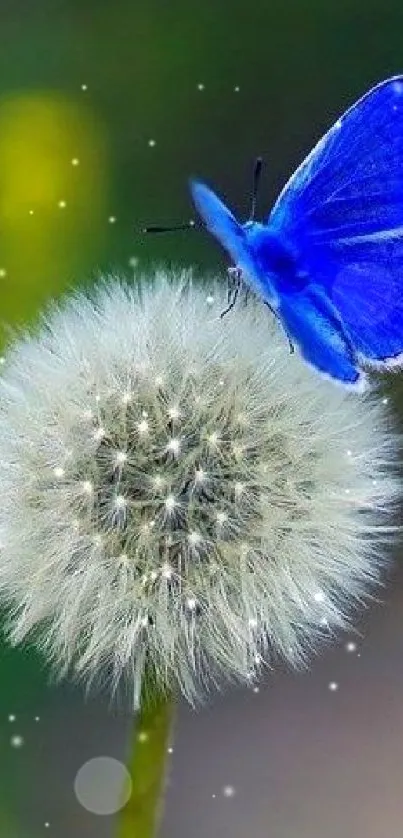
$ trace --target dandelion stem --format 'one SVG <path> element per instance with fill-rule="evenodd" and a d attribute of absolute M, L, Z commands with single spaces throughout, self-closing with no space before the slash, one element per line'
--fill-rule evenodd
<path fill-rule="evenodd" d="M 162 812 L 168 749 L 173 719 L 174 701 L 171 695 L 158 695 L 147 701 L 143 694 L 141 706 L 136 722 L 131 753 L 127 765 L 132 781 L 132 794 L 126 806 L 121 810 L 116 834 L 116 838 L 155 838 Z"/>

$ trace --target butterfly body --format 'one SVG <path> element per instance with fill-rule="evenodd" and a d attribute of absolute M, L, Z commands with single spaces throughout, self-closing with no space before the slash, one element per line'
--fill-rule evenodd
<path fill-rule="evenodd" d="M 237 266 L 243 273 L 244 280 L 275 311 L 282 322 L 289 340 L 298 344 L 303 356 L 308 363 L 312 364 L 325 375 L 336 377 L 347 386 L 356 379 L 354 347 L 332 302 L 319 287 L 314 287 L 304 266 L 303 255 L 291 247 L 278 232 L 271 230 L 269 226 L 256 222 L 247 222 L 242 226 L 245 236 L 245 246 L 253 263 L 253 270 L 249 267 L 249 273 L 245 273 L 241 260 Z M 309 294 L 304 292 L 309 288 Z"/>
<path fill-rule="evenodd" d="M 287 183 L 265 222 L 248 221 L 242 225 L 212 190 L 198 181 L 191 181 L 193 201 L 207 228 L 227 250 L 242 274 L 243 280 L 275 310 L 288 335 L 298 346 L 304 359 L 321 373 L 344 386 L 363 390 L 367 383 L 363 367 L 368 365 L 383 369 L 403 365 L 403 76 L 396 76 L 374 87 L 342 116 L 319 142 Z"/>

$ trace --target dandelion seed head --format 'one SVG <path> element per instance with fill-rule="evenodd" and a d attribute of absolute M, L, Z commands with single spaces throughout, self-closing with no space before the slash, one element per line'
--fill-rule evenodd
<path fill-rule="evenodd" d="M 35 332 L 26 332 L 9 348 L 0 383 L 0 533 L 0 601 L 10 607 L 6 633 L 14 644 L 33 636 L 60 676 L 70 671 L 89 684 L 108 681 L 113 691 L 125 682 L 133 708 L 138 706 L 146 658 L 162 688 L 178 687 L 192 704 L 202 699 L 207 687 L 227 680 L 248 683 L 266 665 L 281 657 L 293 667 L 303 666 L 326 636 L 348 627 L 353 609 L 380 579 L 386 561 L 382 547 L 391 540 L 389 515 L 400 494 L 391 468 L 397 443 L 385 418 L 382 400 L 343 392 L 311 371 L 296 354 L 290 357 L 275 323 L 269 328 L 265 309 L 257 300 L 235 308 L 224 322 L 218 316 L 226 304 L 226 288 L 217 279 L 208 298 L 187 273 L 172 276 L 160 271 L 132 287 L 113 277 L 100 283 L 93 298 L 81 291 L 50 307 Z"/>

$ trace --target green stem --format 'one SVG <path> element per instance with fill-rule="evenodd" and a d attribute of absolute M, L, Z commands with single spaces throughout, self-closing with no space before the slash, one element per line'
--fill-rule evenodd
<path fill-rule="evenodd" d="M 158 695 L 149 700 L 143 691 L 141 705 L 135 724 L 134 739 L 130 757 L 127 765 L 132 781 L 132 793 L 128 802 L 119 814 L 116 838 L 155 838 L 162 810 L 168 747 L 173 719 L 174 702 L 172 696 Z"/>

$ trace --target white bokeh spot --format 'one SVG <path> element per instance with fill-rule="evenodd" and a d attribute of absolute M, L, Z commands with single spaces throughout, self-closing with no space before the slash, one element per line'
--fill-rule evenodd
<path fill-rule="evenodd" d="M 132 791 L 132 783 L 130 774 L 124 764 L 113 758 L 106 756 L 101 756 L 89 760 L 78 770 L 74 783 L 74 790 L 79 803 L 86 809 L 94 814 L 107 816 L 115 813 L 124 807 L 130 798 Z"/>

